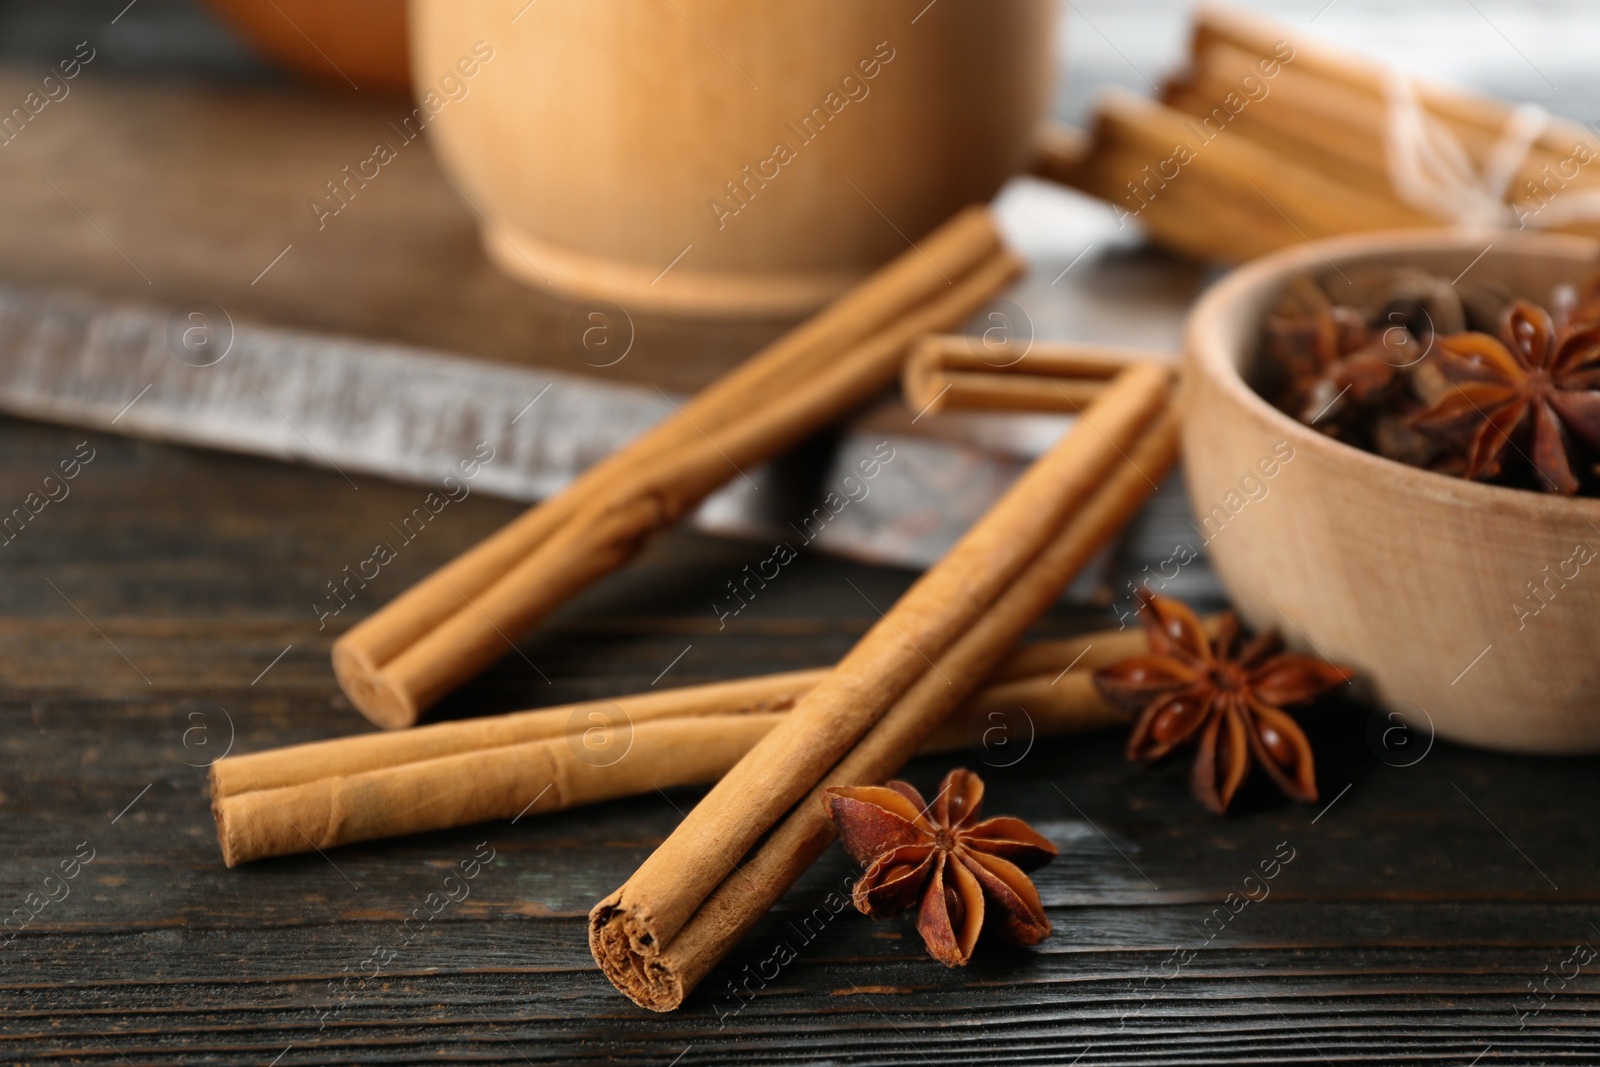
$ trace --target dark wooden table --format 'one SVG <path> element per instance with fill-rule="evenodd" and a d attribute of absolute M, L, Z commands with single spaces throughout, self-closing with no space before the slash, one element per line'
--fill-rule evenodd
<path fill-rule="evenodd" d="M 1016 750 L 967 757 L 988 779 L 992 809 L 1025 816 L 1064 849 L 1037 877 L 1056 935 L 1033 951 L 987 944 L 965 971 L 931 964 L 909 926 L 842 913 L 808 940 L 798 922 L 853 870 L 833 851 L 679 1014 L 656 1017 L 625 1002 L 593 967 L 584 940 L 585 914 L 662 840 L 697 795 L 678 791 L 513 824 L 495 824 L 223 869 L 206 800 L 203 767 L 229 745 L 241 752 L 364 728 L 330 678 L 328 642 L 308 607 L 321 585 L 412 504 L 420 489 L 300 469 L 16 421 L 0 423 L 0 502 L 21 501 L 49 467 L 87 440 L 95 453 L 66 500 L 48 505 L 0 554 L 4 697 L 0 704 L 0 902 L 39 913 L 0 949 L 0 1062 L 304 1064 L 437 1061 L 706 1063 L 1143 1062 L 1542 1062 L 1597 1054 L 1593 963 L 1571 980 L 1573 947 L 1600 942 L 1600 829 L 1594 820 L 1597 761 L 1514 758 L 1396 736 L 1375 743 L 1367 710 L 1337 705 L 1305 716 L 1317 745 L 1323 802 L 1303 808 L 1252 792 L 1227 819 L 1205 815 L 1188 797 L 1180 769 L 1143 771 L 1122 762 L 1119 736 L 1039 743 L 1013 766 Z M 886 605 L 913 576 L 805 555 L 722 633 L 702 602 L 764 546 L 675 533 L 586 595 L 449 703 L 448 714 L 475 713 L 644 689 L 687 647 L 661 685 L 828 663 L 875 618 L 845 579 Z M 472 498 L 437 521 L 370 589 L 375 604 L 508 519 L 511 506 Z M 409 939 L 401 924 L 459 862 L 492 849 L 494 858 L 455 902 Z M 726 990 L 781 940 L 796 947 L 797 959 L 746 1002 Z M 1104 616 L 1057 614 L 1041 630 L 1054 634 L 1104 623 Z M 949 764 L 928 758 L 907 771 L 924 788 Z M 45 876 L 92 850 L 93 859 L 64 884 Z M 1529 985 L 1549 980 L 1544 1009 L 1531 1017 Z M 1249 879 L 1265 861 L 1276 879 Z"/>
<path fill-rule="evenodd" d="M 1056 934 L 1032 951 L 985 943 L 971 967 L 951 972 L 927 960 L 910 925 L 843 914 L 809 931 L 801 921 L 854 871 L 840 851 L 830 852 L 680 1013 L 660 1017 L 632 1007 L 595 971 L 583 938 L 588 907 L 624 880 L 697 799 L 694 790 L 225 870 L 205 797 L 205 767 L 214 757 L 367 728 L 339 695 L 327 663 L 335 626 L 319 632 L 311 606 L 328 582 L 420 499 L 419 488 L 201 452 L 15 420 L 0 420 L 0 516 L 16 506 L 85 441 L 95 458 L 0 553 L 0 920 L 0 1061 L 154 1064 L 505 1063 L 1191 1063 L 1282 1062 L 1497 1063 L 1600 1062 L 1594 946 L 1600 944 L 1600 844 L 1593 759 L 1528 759 L 1475 751 L 1399 730 L 1359 705 L 1332 705 L 1304 716 L 1317 748 L 1322 801 L 1302 808 L 1252 788 L 1226 819 L 1206 815 L 1188 797 L 1181 766 L 1147 772 L 1121 760 L 1121 737 L 1106 735 L 966 756 L 989 782 L 990 810 L 1025 816 L 1063 848 L 1036 877 Z M 829 663 L 877 618 L 849 584 L 886 606 L 915 576 L 806 554 L 722 632 L 706 607 L 723 582 L 770 547 L 674 532 L 586 594 L 441 709 L 457 716 Z M 507 520 L 516 509 L 478 496 L 448 511 L 362 594 L 364 613 Z M 0 244 L 8 272 L 42 282 L 77 276 L 77 260 L 12 228 Z M 413 340 L 450 325 L 352 303 L 287 321 L 358 331 L 378 322 Z M 506 284 L 480 355 L 508 359 L 556 313 L 517 309 Z M 458 864 L 493 852 L 469 890 L 416 931 L 401 926 Z M 181 250 L 161 260 L 156 282 L 180 298 L 209 267 Z M 728 992 L 781 941 L 797 958 L 751 997 Z M 123 264 L 89 240 L 99 290 L 138 292 Z M 323 277 L 310 258 L 274 292 L 254 295 L 258 315 Z M 1108 624 L 1108 612 L 1062 608 L 1039 628 L 1056 635 Z M 135 259 L 160 230 L 131 207 L 120 221 Z M 148 0 L 125 21 L 165 27 L 176 4 Z M 915 762 L 906 775 L 927 788 L 951 761 Z M 1105 582 L 1113 589 L 1139 569 L 1137 554 L 1116 561 Z M 749 348 L 751 335 L 721 338 L 713 363 Z M 86 93 L 72 104 L 116 118 L 116 106 Z M 453 215 L 437 225 L 470 234 Z"/>

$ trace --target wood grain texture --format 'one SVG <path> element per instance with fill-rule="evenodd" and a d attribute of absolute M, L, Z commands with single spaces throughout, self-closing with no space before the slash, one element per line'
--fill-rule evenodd
<path fill-rule="evenodd" d="M 337 694 L 309 598 L 416 489 L 251 461 L 90 434 L 97 458 L 0 555 L 8 580 L 0 585 L 0 903 L 15 909 L 84 840 L 96 851 L 69 890 L 0 949 L 0 1061 L 148 1064 L 488 1062 L 796 1063 L 1051 1062 L 1471 1062 L 1582 1060 L 1594 1047 L 1600 992 L 1587 970 L 1519 1029 L 1531 982 L 1555 971 L 1575 943 L 1600 941 L 1600 824 L 1592 818 L 1595 760 L 1524 760 L 1436 744 L 1415 767 L 1389 767 L 1368 747 L 1368 711 L 1349 705 L 1309 715 L 1327 813 L 1247 792 L 1235 817 L 1212 819 L 1190 801 L 1178 767 L 1149 773 L 1123 764 L 1117 736 L 1040 744 L 1009 770 L 967 758 L 990 782 L 991 810 L 1025 816 L 1064 848 L 1038 879 L 1057 934 L 1034 952 L 987 943 L 964 972 L 929 963 L 909 926 L 844 914 L 802 925 L 852 869 L 834 849 L 679 1013 L 659 1018 L 625 1004 L 594 969 L 584 942 L 584 913 L 664 839 L 699 794 L 691 791 L 224 870 L 210 826 L 202 767 L 234 726 L 237 752 L 364 727 Z M 822 664 L 840 656 L 912 576 L 805 554 L 722 632 L 700 599 L 767 548 L 678 532 L 568 606 L 551 625 L 450 701 L 446 713 L 467 714 L 644 689 L 682 651 L 666 677 L 683 683 Z M 12 421 L 0 425 L 0 499 L 21 498 L 43 470 L 86 438 L 81 432 Z M 469 498 L 379 579 L 398 588 L 506 518 L 513 505 Z M 496 858 L 406 944 L 405 921 L 485 841 Z M 1296 852 L 1262 899 L 1220 926 L 1214 912 L 1283 841 Z M 759 966 L 786 939 L 799 957 L 739 1009 L 726 985 Z M 1040 629 L 1057 635 L 1105 622 L 1105 615 L 1056 613 Z M 380 946 L 396 953 L 374 981 L 342 985 Z M 913 763 L 908 775 L 926 787 L 952 760 Z M 1175 975 L 1169 958 L 1179 947 L 1196 953 Z"/>

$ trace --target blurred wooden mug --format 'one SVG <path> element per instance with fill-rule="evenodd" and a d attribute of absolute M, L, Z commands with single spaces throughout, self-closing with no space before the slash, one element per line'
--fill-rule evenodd
<path fill-rule="evenodd" d="M 576 298 L 605 298 L 639 310 L 712 317 L 792 317 L 819 307 L 964 205 L 987 199 L 1029 160 L 1033 133 L 1046 112 L 1052 81 L 1056 0 L 798 0 L 769 4 L 716 0 L 411 0 L 412 68 L 418 113 L 445 170 L 479 215 L 486 249 L 498 266 L 524 281 Z"/>

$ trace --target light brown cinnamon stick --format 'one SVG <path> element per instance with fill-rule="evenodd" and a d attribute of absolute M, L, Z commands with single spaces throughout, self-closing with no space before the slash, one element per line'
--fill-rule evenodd
<path fill-rule="evenodd" d="M 370 680 L 373 690 L 393 697 L 389 706 L 424 708 L 503 654 L 509 633 L 523 633 L 578 589 L 630 559 L 647 537 L 679 519 L 718 487 L 747 468 L 794 445 L 838 413 L 862 403 L 883 387 L 883 370 L 895 368 L 905 347 L 921 333 L 965 319 L 1020 272 L 1021 262 L 1003 251 L 952 285 L 926 307 L 915 310 L 832 362 L 816 368 L 810 377 L 742 417 L 623 472 L 495 584 L 389 662 Z"/>
<path fill-rule="evenodd" d="M 606 719 L 607 724 L 505 744 L 468 749 L 268 788 L 256 787 L 214 796 L 212 808 L 226 866 L 270 857 L 499 819 L 519 819 L 609 799 L 716 781 L 783 717 L 780 710 L 704 712 L 695 708 L 672 718 Z M 1020 753 L 1036 738 L 1088 731 L 1126 723 L 1127 716 L 1100 698 L 1092 683 L 1092 667 L 1009 680 L 979 691 L 927 746 L 931 752 L 975 747 L 1009 759 L 996 745 L 1011 745 Z M 1105 647 L 1144 645 L 1139 631 L 1109 634 Z M 1085 661 L 1116 660 L 1103 652 Z M 591 746 L 588 731 L 603 733 Z"/>
<path fill-rule="evenodd" d="M 215 799 L 212 806 L 225 865 L 230 867 L 258 859 L 380 838 L 544 812 L 664 788 L 715 781 L 783 716 L 777 713 L 658 719 L 619 730 L 610 739 L 624 754 L 613 763 L 608 756 L 584 758 L 566 737 L 481 749 L 268 790 L 257 789 Z"/>
<path fill-rule="evenodd" d="M 226 757 L 211 765 L 210 784 L 213 799 L 259 790 L 269 790 L 469 752 L 550 739 L 580 739 L 590 730 L 671 718 L 749 714 L 785 711 L 829 674 L 830 666 L 490 716 L 432 724 L 408 730 L 355 735 Z M 1145 641 L 1136 627 L 1032 643 L 1016 649 L 989 678 L 996 685 L 1039 675 L 1054 677 L 1069 668 L 1089 672 L 1143 650 Z"/>
<path fill-rule="evenodd" d="M 1144 364 L 1124 371 L 1063 440 L 1034 466 L 940 563 L 926 573 L 820 684 L 732 769 L 625 885 L 591 912 L 590 947 L 610 980 L 637 1002 L 659 1011 L 673 1008 L 736 939 L 714 905 L 708 924 L 685 930 L 719 888 L 747 882 L 737 866 L 749 850 L 914 688 L 936 687 L 944 702 L 926 723 L 927 733 L 981 682 L 1080 564 L 1076 557 L 1104 542 L 1149 490 L 1112 476 L 1125 452 L 1136 447 L 1167 403 L 1170 372 Z M 1102 518 L 1071 545 L 1067 564 L 1058 560 L 1064 529 L 1079 529 L 1073 518 L 1079 511 Z M 1107 503 L 1101 487 L 1109 481 L 1118 487 Z M 764 899 L 760 885 L 749 883 L 753 899 Z M 1162 420 L 1161 438 L 1171 435 L 1168 420 Z"/>
<path fill-rule="evenodd" d="M 1197 65 L 1205 62 L 1205 54 L 1219 44 L 1260 57 L 1273 56 L 1278 42 L 1288 41 L 1294 49 L 1293 69 L 1356 91 L 1381 102 L 1386 99 L 1390 71 L 1379 62 L 1298 33 L 1275 21 L 1230 5 L 1207 3 L 1196 8 L 1192 48 Z M 1436 84 L 1414 80 L 1414 88 L 1421 105 L 1476 149 L 1485 149 L 1505 132 L 1511 111 L 1510 105 L 1494 98 Z M 1535 141 L 1535 155 L 1519 173 L 1519 179 L 1538 180 L 1537 169 L 1545 159 L 1569 157 L 1574 144 L 1583 143 L 1600 155 L 1600 139 L 1581 125 L 1552 117 Z"/>
<path fill-rule="evenodd" d="M 502 652 L 504 644 L 577 588 L 626 560 L 642 535 L 675 517 L 672 511 L 627 497 L 625 482 L 644 464 L 655 464 L 658 479 L 673 485 L 674 462 L 695 469 L 704 484 L 707 445 L 730 432 L 747 450 L 724 459 L 717 485 L 830 420 L 892 380 L 907 335 L 953 326 L 1018 273 L 1021 264 L 1002 249 L 988 210 L 975 207 L 957 217 L 847 295 L 685 405 L 683 410 L 588 472 L 570 488 L 534 509 L 349 631 L 334 646 L 334 668 L 350 700 L 374 722 L 391 727 L 413 724 L 421 710 Z M 611 523 L 604 531 L 583 530 L 531 569 L 523 566 L 575 521 Z M 749 433 L 751 423 L 778 402 L 786 403 L 788 418 L 767 435 Z M 594 540 L 598 531 L 612 536 L 586 555 L 568 559 L 574 541 Z M 680 509 L 692 503 L 693 493 L 677 493 L 671 504 Z M 826 391 L 818 385 L 817 367 L 830 368 Z"/>
<path fill-rule="evenodd" d="M 950 712 L 951 694 L 935 672 L 929 671 L 741 864 L 739 874 L 726 879 L 671 942 L 663 946 L 638 946 L 620 941 L 609 910 L 617 893 L 591 911 L 590 945 L 603 969 L 618 988 L 640 1005 L 658 1011 L 674 1010 L 835 839 L 835 833 L 821 802 L 829 787 L 880 783 L 894 774 Z M 1167 417 L 1142 440 L 1122 467 L 1027 572 L 1032 581 L 1017 581 L 1003 601 L 939 661 L 949 675 L 974 667 L 1021 628 L 1051 589 L 1058 589 L 1131 517 L 1159 479 L 1177 461 L 1177 417 Z"/>
<path fill-rule="evenodd" d="M 1390 180 L 1387 139 L 1391 116 L 1389 84 L 1395 74 L 1376 61 L 1303 35 L 1252 12 L 1215 4 L 1202 6 L 1196 13 L 1190 71 L 1163 94 L 1168 103 L 1196 114 L 1214 109 L 1229 91 L 1237 92 L 1241 75 L 1257 72 L 1262 59 L 1274 64 L 1279 72 L 1270 80 L 1256 79 L 1269 91 L 1231 117 L 1231 128 L 1306 166 L 1400 202 Z M 1578 124 L 1549 115 L 1516 168 L 1506 198 L 1530 213 L 1569 186 L 1593 188 L 1600 184 L 1600 172 L 1583 164 L 1600 156 L 1600 137 Z M 1512 124 L 1513 107 L 1501 100 L 1415 79 L 1408 79 L 1420 107 L 1459 141 L 1468 155 L 1481 167 Z M 1565 232 L 1600 234 L 1600 221 L 1576 219 L 1551 228 Z M 1280 65 L 1273 57 L 1282 41 L 1292 46 L 1294 59 Z"/>
<path fill-rule="evenodd" d="M 1236 262 L 1305 240 L 1378 229 L 1449 225 L 1440 208 L 1412 203 L 1393 186 L 1389 139 L 1393 119 L 1392 72 L 1377 63 L 1297 34 L 1252 13 L 1211 3 L 1197 10 L 1189 71 L 1167 84 L 1160 105 L 1112 92 L 1099 103 L 1091 132 L 1053 130 L 1040 139 L 1039 173 L 1106 199 L 1124 223 L 1137 221 L 1156 241 L 1197 258 Z M 1572 123 L 1550 118 L 1520 160 L 1506 197 L 1520 220 L 1532 219 L 1564 232 L 1600 236 L 1600 221 L 1556 210 L 1538 218 L 1570 185 L 1591 190 L 1600 185 L 1600 170 L 1584 165 L 1600 156 L 1600 137 Z M 1453 135 L 1480 167 L 1506 136 L 1514 110 L 1504 102 L 1408 79 L 1420 107 Z"/>
<path fill-rule="evenodd" d="M 535 741 L 579 737 L 591 729 L 685 717 L 748 714 L 787 710 L 831 669 L 827 667 L 748 678 L 427 725 L 408 730 L 361 734 L 221 758 L 210 769 L 211 794 L 216 798 L 352 775 L 446 756 Z"/>
<path fill-rule="evenodd" d="M 1076 343 L 1036 342 L 1015 362 L 992 361 L 974 345 L 975 338 L 964 335 L 931 335 L 920 340 L 908 355 L 902 375 L 902 391 L 907 408 L 923 414 L 948 409 L 971 410 L 1001 410 L 1079 413 L 1104 391 L 1106 381 L 1134 362 L 1151 359 L 1155 354 L 1138 350 Z"/>
<path fill-rule="evenodd" d="M 673 1010 L 830 843 L 834 835 L 819 800 L 827 786 L 860 784 L 887 779 L 950 709 L 950 689 L 932 669 L 882 719 L 845 760 L 835 767 L 741 865 L 740 874 L 726 879 L 671 942 L 640 945 L 623 937 L 613 910 L 619 894 L 613 894 L 591 913 L 590 946 L 613 984 L 643 1006 L 660 1011 Z M 1051 589 L 1058 589 L 1131 514 L 1149 491 L 1145 476 L 1158 480 L 1176 457 L 1176 419 L 1167 419 L 1141 442 L 1125 465 L 1038 559 L 991 612 L 938 662 L 947 675 L 978 662 L 1019 629 Z"/>
<path fill-rule="evenodd" d="M 1231 261 L 1247 259 L 1281 247 L 1337 234 L 1438 224 L 1434 216 L 1400 203 L 1391 195 L 1374 193 L 1328 176 L 1273 151 L 1238 132 L 1226 130 L 1211 136 L 1183 112 L 1119 91 L 1109 91 L 1098 102 L 1094 126 L 1082 156 L 1045 160 L 1041 172 L 1111 202 L 1122 220 L 1139 222 L 1160 242 L 1198 258 Z"/>
<path fill-rule="evenodd" d="M 1220 42 L 1196 53 L 1194 68 L 1163 86 L 1161 102 L 1193 117 L 1203 127 L 1241 134 L 1288 159 L 1380 195 L 1394 195 L 1386 164 L 1382 124 L 1386 107 L 1379 99 L 1290 64 L 1281 64 L 1272 80 L 1261 80 L 1256 67 L 1261 58 Z M 1240 81 L 1248 76 L 1254 77 L 1252 84 L 1265 86 L 1266 94 L 1233 113 L 1224 102 L 1231 92 L 1238 102 Z"/>

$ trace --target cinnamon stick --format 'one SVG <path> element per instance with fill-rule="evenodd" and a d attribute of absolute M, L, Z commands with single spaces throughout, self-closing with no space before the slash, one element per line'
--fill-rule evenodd
<path fill-rule="evenodd" d="M 264 858 L 499 819 L 530 817 L 576 806 L 678 786 L 708 784 L 717 780 L 783 717 L 780 710 L 705 712 L 695 708 L 672 718 L 604 720 L 603 752 L 588 747 L 585 730 L 453 752 L 273 787 L 214 794 L 212 807 L 224 862 L 228 867 Z M 925 747 L 930 752 L 991 745 L 991 730 L 1021 750 L 1035 737 L 1057 736 L 1126 724 L 1127 716 L 1101 698 L 1092 683 L 1092 667 L 1013 679 L 982 690 Z M 1108 635 L 1109 644 L 1144 644 L 1137 631 Z M 813 671 L 819 682 L 830 670 Z"/>
<path fill-rule="evenodd" d="M 902 391 L 907 407 L 922 414 L 948 409 L 1079 413 L 1104 391 L 1106 381 L 1132 363 L 1152 358 L 1150 352 L 1105 346 L 1037 341 L 1015 362 L 993 362 L 974 346 L 975 338 L 963 335 L 931 335 L 920 340 L 908 356 L 902 376 Z"/>
<path fill-rule="evenodd" d="M 1203 126 L 1242 135 L 1287 158 L 1375 194 L 1393 196 L 1383 137 L 1386 104 L 1378 99 L 1289 64 L 1281 65 L 1271 81 L 1261 81 L 1256 67 L 1261 58 L 1223 43 L 1197 51 L 1194 68 L 1163 86 L 1160 101 L 1195 118 Z M 1223 102 L 1231 92 L 1237 97 L 1241 80 L 1250 74 L 1269 91 L 1234 114 Z"/>
<path fill-rule="evenodd" d="M 1142 349 L 1083 342 L 1034 341 L 1020 357 L 996 359 L 973 345 L 977 338 L 962 334 L 931 334 L 920 339 L 908 358 L 910 362 L 948 371 L 969 372 L 1002 372 L 1016 375 L 1108 381 L 1132 365 L 1150 361 L 1153 353 Z"/>
<path fill-rule="evenodd" d="M 783 717 L 777 713 L 660 719 L 622 728 L 611 739 L 626 754 L 614 762 L 580 757 L 581 746 L 564 737 L 475 750 L 274 789 L 257 789 L 215 799 L 212 806 L 224 862 L 228 866 L 267 857 L 502 818 L 513 818 L 660 789 L 715 781 Z"/>
<path fill-rule="evenodd" d="M 1386 99 L 1389 70 L 1381 63 L 1305 36 L 1257 14 L 1227 5 L 1207 3 L 1196 8 L 1192 48 L 1196 63 L 1202 63 L 1204 54 L 1219 44 L 1262 58 L 1274 54 L 1278 41 L 1288 41 L 1294 49 L 1293 68 L 1382 101 Z M 1512 109 L 1503 102 L 1481 94 L 1414 80 L 1415 91 L 1422 107 L 1475 147 L 1486 148 L 1504 133 Z M 1583 143 L 1600 156 L 1600 139 L 1580 124 L 1552 117 L 1535 141 L 1534 151 L 1557 159 L 1569 156 L 1574 144 Z M 1532 159 L 1518 174 L 1519 180 L 1538 180 L 1537 169 L 1542 160 Z"/>
<path fill-rule="evenodd" d="M 211 789 L 221 851 L 228 866 L 261 858 L 496 819 L 520 817 L 667 787 L 714 782 L 790 708 L 834 669 L 825 667 L 425 726 L 406 731 L 372 733 L 223 758 L 210 767 Z M 942 751 L 982 744 L 990 731 L 1000 728 L 1021 738 L 1067 734 L 1121 723 L 1124 718 L 1097 696 L 1090 679 L 1093 671 L 1146 649 L 1142 630 L 1127 628 L 1032 643 L 1013 650 L 927 749 Z M 666 720 L 690 725 L 658 728 Z"/>
<path fill-rule="evenodd" d="M 829 787 L 880 783 L 895 773 L 949 712 L 952 694 L 936 673 L 930 670 L 811 792 L 740 866 L 740 874 L 726 879 L 671 942 L 664 946 L 628 944 L 617 936 L 614 893 L 590 912 L 590 945 L 602 969 L 618 988 L 640 1005 L 660 1012 L 675 1009 L 830 844 L 836 834 L 821 802 Z M 938 662 L 948 675 L 979 666 L 992 650 L 1026 627 L 1030 614 L 1042 609 L 1049 590 L 1058 590 L 1130 518 L 1178 456 L 1178 419 L 1169 415 L 1142 440 L 1124 465 L 1028 570 L 1031 581 L 1017 581 L 1003 601 Z"/>
<path fill-rule="evenodd" d="M 1077 414 L 1084 410 L 1104 392 L 1104 383 L 1079 379 L 1051 379 L 990 372 L 980 373 L 956 372 L 939 376 L 936 390 L 929 396 L 925 388 L 916 395 L 906 393 L 906 404 L 914 411 L 932 413 L 943 410 L 993 410 Z M 928 397 L 922 404 L 916 402 L 924 396 Z"/>
<path fill-rule="evenodd" d="M 1021 263 L 1001 248 L 992 218 L 984 207 L 962 213 L 845 296 L 686 404 L 681 411 L 595 467 L 562 493 L 546 501 L 341 636 L 334 649 L 334 669 L 353 704 L 380 726 L 409 726 L 435 699 L 494 659 L 510 641 L 573 591 L 626 560 L 644 535 L 673 519 L 743 467 L 763 461 L 891 381 L 902 349 L 917 333 L 954 326 L 1019 272 Z M 676 485 L 679 471 L 693 485 L 673 494 L 666 508 L 628 494 Z M 785 405 L 785 416 L 767 433 L 751 432 L 775 404 Z M 636 475 L 642 465 L 653 465 L 654 482 L 645 486 Z M 596 546 L 586 554 L 572 549 L 586 540 Z M 706 458 L 720 446 L 720 468 Z M 566 532 L 561 549 L 547 551 Z M 743 451 L 727 452 L 734 438 Z"/>
<path fill-rule="evenodd" d="M 1141 447 L 1155 421 L 1163 441 L 1172 435 L 1171 419 L 1160 419 L 1172 378 L 1167 370 L 1141 364 L 1124 371 L 1061 442 L 1031 467 L 1004 498 L 864 636 L 827 679 L 808 695 L 722 779 L 625 885 L 598 904 L 591 914 L 590 947 L 609 979 L 635 1001 L 659 1011 L 674 1008 L 745 927 L 726 921 L 723 903 L 707 904 L 718 891 L 759 902 L 769 890 L 738 872 L 741 859 L 912 691 L 938 694 L 933 702 L 918 696 L 920 741 L 987 675 L 1093 549 L 1104 542 L 1148 492 L 1148 474 L 1139 472 L 1140 486 L 1129 486 L 1117 464 L 1129 449 L 1151 458 Z M 898 759 L 909 757 L 917 744 L 899 750 Z M 1100 488 L 1108 482 L 1117 488 L 1109 498 Z M 1096 521 L 1091 529 L 1080 525 L 1085 515 Z"/>
<path fill-rule="evenodd" d="M 490 716 L 432 724 L 402 731 L 372 733 L 301 744 L 220 759 L 210 769 L 211 796 L 218 798 L 347 776 L 457 754 L 543 740 L 577 738 L 593 729 L 642 724 L 668 718 L 744 715 L 788 710 L 834 668 L 822 667 Z M 1032 643 L 1015 649 L 990 676 L 991 684 L 1000 685 L 1037 675 L 1056 676 L 1065 670 L 1092 671 L 1144 650 L 1144 639 L 1137 627 Z"/>
<path fill-rule="evenodd" d="M 1256 74 L 1263 57 L 1209 37 L 1195 47 L 1192 69 L 1163 87 L 1161 101 L 1200 119 L 1242 135 L 1300 163 L 1376 193 L 1394 198 L 1386 144 L 1392 108 L 1388 98 L 1345 80 L 1332 78 L 1297 62 L 1282 64 L 1272 80 L 1255 79 L 1267 91 L 1235 113 L 1222 104 L 1230 92 L 1237 99 L 1242 79 Z M 1433 116 L 1450 130 L 1471 158 L 1482 162 L 1504 134 L 1504 124 L 1491 131 Z M 1518 177 L 1537 186 L 1543 167 L 1571 156 L 1575 141 L 1567 140 L 1558 152 L 1534 143 L 1520 164 Z M 1600 185 L 1600 175 L 1577 169 L 1562 179 L 1562 184 Z M 1511 109 L 1500 105 L 1508 121 Z M 1510 192 L 1515 195 L 1519 184 L 1514 180 Z"/>
<path fill-rule="evenodd" d="M 1238 261 L 1308 240 L 1345 233 L 1438 224 L 1433 216 L 1398 202 L 1392 195 L 1378 194 L 1336 180 L 1226 128 L 1212 137 L 1187 114 L 1117 90 L 1101 97 L 1085 155 L 1077 159 L 1051 161 L 1048 174 L 1114 204 L 1120 218 L 1138 221 L 1160 242 L 1199 258 Z"/>
<path fill-rule="evenodd" d="M 897 366 L 901 353 L 919 334 L 965 319 L 1021 271 L 1020 261 L 1004 251 L 953 284 L 924 308 L 919 308 L 829 364 L 816 368 L 808 379 L 721 428 L 706 433 L 619 475 L 551 536 L 492 586 L 388 663 L 372 681 L 408 708 L 424 708 L 503 654 L 509 633 L 523 633 L 573 593 L 632 557 L 648 536 L 681 518 L 727 480 L 751 466 L 794 445 L 838 413 L 862 403 L 883 387 L 883 372 Z"/>
<path fill-rule="evenodd" d="M 1414 204 L 1396 190 L 1390 148 L 1395 74 L 1375 62 L 1301 36 L 1250 12 L 1211 3 L 1196 12 L 1190 69 L 1167 85 L 1158 104 L 1111 92 L 1100 103 L 1090 132 L 1052 129 L 1040 138 L 1036 172 L 1108 200 L 1121 222 L 1136 221 L 1157 241 L 1193 257 L 1236 262 L 1289 245 L 1335 235 L 1382 229 L 1450 225 L 1444 207 Z M 1589 203 L 1575 197 L 1560 205 L 1562 191 L 1574 186 L 1586 195 L 1600 187 L 1600 170 L 1583 166 L 1600 155 L 1600 138 L 1576 124 L 1548 118 L 1516 165 L 1506 196 L 1519 221 L 1533 219 L 1545 228 L 1591 236 L 1600 235 L 1600 219 L 1584 218 Z M 1407 78 L 1419 107 L 1459 142 L 1469 161 L 1481 168 L 1501 149 L 1516 116 L 1510 104 Z"/>
<path fill-rule="evenodd" d="M 426 725 L 407 730 L 364 734 L 284 747 L 220 759 L 210 768 L 210 789 L 215 798 L 345 776 L 440 757 L 541 740 L 567 738 L 589 730 L 673 718 L 743 714 L 787 710 L 832 668 L 823 667 L 536 709 Z"/>
<path fill-rule="evenodd" d="M 1295 59 L 1280 66 L 1265 97 L 1253 101 L 1234 117 L 1239 131 L 1279 152 L 1344 180 L 1392 197 L 1386 141 L 1390 118 L 1389 82 L 1395 75 L 1380 63 L 1303 35 L 1251 12 L 1220 5 L 1204 5 L 1197 11 L 1192 42 L 1192 70 L 1166 91 L 1167 102 L 1186 109 L 1212 107 L 1263 59 L 1271 59 L 1281 41 L 1291 44 Z M 1549 115 L 1517 166 L 1507 192 L 1508 200 L 1530 210 L 1568 186 L 1600 187 L 1600 174 L 1581 163 L 1600 156 L 1600 139 L 1584 126 Z M 1504 101 L 1416 79 L 1408 79 L 1420 107 L 1459 141 L 1469 156 L 1481 167 L 1506 134 L 1514 109 Z M 1577 219 L 1551 228 L 1566 232 L 1600 234 L 1600 221 Z"/>

